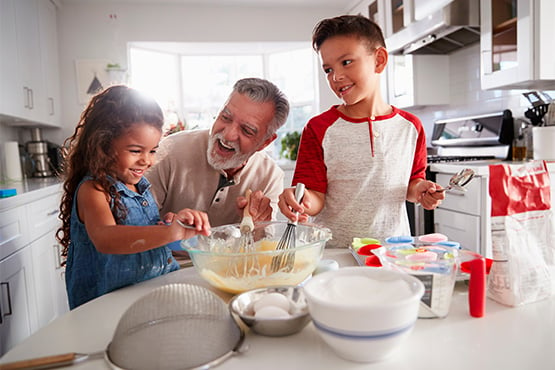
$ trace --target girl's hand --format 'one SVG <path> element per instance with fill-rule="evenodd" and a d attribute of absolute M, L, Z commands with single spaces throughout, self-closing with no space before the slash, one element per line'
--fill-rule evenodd
<path fill-rule="evenodd" d="M 210 236 L 210 225 L 207 214 L 204 212 L 190 209 L 186 208 L 173 215 L 171 227 L 175 227 L 179 229 L 182 235 L 181 239 L 187 239 L 192 237 L 198 234 L 201 234 L 206 236 Z M 181 226 L 178 222 L 172 222 L 177 220 L 181 221 L 184 225 L 190 225 L 194 227 L 194 229 L 185 228 Z M 172 216 L 168 213 L 165 217 L 171 216 Z"/>

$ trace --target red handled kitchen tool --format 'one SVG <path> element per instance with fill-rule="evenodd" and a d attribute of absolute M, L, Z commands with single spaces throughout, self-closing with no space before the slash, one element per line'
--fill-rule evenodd
<path fill-rule="evenodd" d="M 471 316 L 476 317 L 483 317 L 485 313 L 486 289 L 486 263 L 484 258 L 476 258 L 470 262 L 471 269 L 469 284 L 468 295 L 469 311 Z"/>
<path fill-rule="evenodd" d="M 485 258 L 479 254 L 468 250 L 460 250 L 460 256 L 461 260 L 465 260 L 460 263 L 460 271 L 470 274 L 469 282 L 468 295 L 469 312 L 472 317 L 483 317 L 485 313 L 487 279 L 492 263 L 492 259 Z"/>

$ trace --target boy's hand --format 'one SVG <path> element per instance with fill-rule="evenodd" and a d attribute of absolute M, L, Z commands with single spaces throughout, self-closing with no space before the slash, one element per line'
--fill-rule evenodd
<path fill-rule="evenodd" d="M 319 213 L 323 207 L 325 199 L 324 194 L 319 192 L 307 189 L 305 190 L 303 198 L 300 204 L 295 199 L 295 187 L 285 189 L 279 197 L 278 205 L 282 214 L 288 219 L 293 222 L 297 221 L 302 223 L 307 222 L 309 216 L 313 216 Z M 298 217 L 296 214 L 298 212 Z"/>
<path fill-rule="evenodd" d="M 445 197 L 445 192 L 441 191 L 435 191 L 442 188 L 441 186 L 433 182 L 429 181 L 423 181 L 417 184 L 417 191 L 419 195 L 418 201 L 424 209 L 431 210 L 436 208 L 441 202 Z"/>
<path fill-rule="evenodd" d="M 270 198 L 266 197 L 262 191 L 258 190 L 251 193 L 249 207 L 249 212 L 254 222 L 271 221 L 272 213 L 272 208 L 270 204 Z M 241 215 L 243 215 L 243 208 L 248 204 L 246 197 L 240 195 L 236 201 L 237 208 Z"/>

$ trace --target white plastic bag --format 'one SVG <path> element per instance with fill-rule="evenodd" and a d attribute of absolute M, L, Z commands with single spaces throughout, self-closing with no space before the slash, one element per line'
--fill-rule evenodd
<path fill-rule="evenodd" d="M 500 303 L 510 306 L 516 306 L 533 302 L 550 297 L 555 291 L 555 227 L 551 204 L 549 172 L 544 161 L 534 161 L 519 165 L 500 164 L 490 166 L 489 191 L 492 203 L 491 225 L 493 262 L 488 282 L 488 297 Z"/>

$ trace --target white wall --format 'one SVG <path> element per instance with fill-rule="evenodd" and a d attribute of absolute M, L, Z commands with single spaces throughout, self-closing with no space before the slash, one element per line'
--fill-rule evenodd
<path fill-rule="evenodd" d="M 92 2 L 63 3 L 58 12 L 62 100 L 63 104 L 62 117 L 64 128 L 60 130 L 49 130 L 44 136 L 51 141 L 60 142 L 72 133 L 84 106 L 78 102 L 76 81 L 75 60 L 84 59 L 106 59 L 127 68 L 127 43 L 133 41 L 219 42 L 280 41 L 310 41 L 313 27 L 320 19 L 341 14 L 340 8 L 330 8 L 320 7 L 287 9 L 266 7 L 231 8 L 219 7 L 214 9 L 202 6 L 184 6 L 172 4 L 164 4 L 154 5 L 141 3 L 130 5 L 129 3 L 107 2 L 96 3 Z M 117 15 L 115 19 L 109 15 Z"/>

